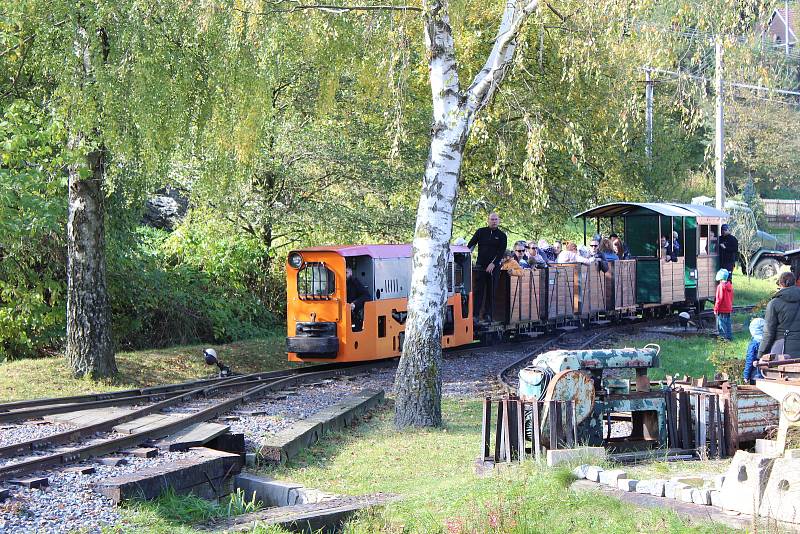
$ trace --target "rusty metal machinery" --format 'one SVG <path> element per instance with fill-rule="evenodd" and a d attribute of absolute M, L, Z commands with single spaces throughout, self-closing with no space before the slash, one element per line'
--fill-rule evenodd
<path fill-rule="evenodd" d="M 756 380 L 756 386 L 761 390 L 777 400 L 780 404 L 778 432 L 774 444 L 773 452 L 783 453 L 787 446 L 788 437 L 791 432 L 800 434 L 800 359 L 786 355 L 765 354 L 755 365 L 761 370 L 764 380 Z"/>
<path fill-rule="evenodd" d="M 663 391 L 651 391 L 647 370 L 659 366 L 658 346 L 648 346 L 640 349 L 557 350 L 544 353 L 519 372 L 519 398 L 524 401 L 544 401 L 547 407 L 549 401 L 573 401 L 579 442 L 595 445 L 605 445 L 617 450 L 628 450 L 667 446 L 666 414 L 666 401 Z M 631 391 L 630 379 L 617 376 L 620 370 L 633 369 L 635 373 L 635 390 Z M 612 432 L 612 428 L 628 428 L 631 432 Z M 543 416 L 541 424 L 545 433 L 548 418 Z"/>

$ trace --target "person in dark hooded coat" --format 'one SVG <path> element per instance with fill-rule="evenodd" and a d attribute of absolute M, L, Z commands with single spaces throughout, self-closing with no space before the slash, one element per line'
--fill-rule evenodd
<path fill-rule="evenodd" d="M 795 357 L 800 357 L 800 287 L 795 285 L 796 280 L 794 274 L 790 272 L 785 272 L 779 278 L 778 284 L 780 288 L 773 296 L 767 306 L 765 317 L 766 323 L 758 354 L 759 358 L 766 353 L 785 354 Z M 777 344 L 783 342 L 783 347 Z"/>

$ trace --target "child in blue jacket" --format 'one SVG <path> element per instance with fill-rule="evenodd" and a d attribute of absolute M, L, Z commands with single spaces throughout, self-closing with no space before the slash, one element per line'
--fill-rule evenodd
<path fill-rule="evenodd" d="M 749 325 L 749 329 L 752 337 L 749 345 L 748 345 L 743 375 L 745 384 L 754 384 L 755 379 L 763 379 L 761 371 L 753 365 L 757 360 L 758 350 L 762 339 L 766 321 L 762 318 L 754 318 Z"/>

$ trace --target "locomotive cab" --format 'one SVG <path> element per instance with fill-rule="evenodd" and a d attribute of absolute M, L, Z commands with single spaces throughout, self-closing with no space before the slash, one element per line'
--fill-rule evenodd
<path fill-rule="evenodd" d="M 407 300 L 411 279 L 411 245 L 365 245 L 361 246 L 319 247 L 293 251 L 287 256 L 287 350 L 290 361 L 361 361 L 397 357 L 402 351 L 407 310 Z M 465 247 L 452 246 L 450 251 L 447 274 L 448 297 L 445 314 L 442 347 L 457 346 L 472 342 L 470 251 Z M 366 290 L 368 296 L 363 305 L 351 309 L 347 292 L 347 268 L 352 269 L 352 275 Z"/>

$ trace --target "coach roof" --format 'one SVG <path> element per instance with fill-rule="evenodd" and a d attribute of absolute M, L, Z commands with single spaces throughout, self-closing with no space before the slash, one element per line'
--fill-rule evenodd
<path fill-rule="evenodd" d="M 614 217 L 634 215 L 646 215 L 657 214 L 672 217 L 679 217 L 716 216 L 727 218 L 727 216 L 724 212 L 705 206 L 671 203 L 648 203 L 619 202 L 606 204 L 592 208 L 576 215 L 575 218 L 584 217 Z"/>
<path fill-rule="evenodd" d="M 412 244 L 374 244 L 372 245 L 357 245 L 325 246 L 311 247 L 297 250 L 297 252 L 334 252 L 344 257 L 363 256 L 369 256 L 376 259 L 403 258 L 412 256 Z M 470 249 L 465 246 L 459 246 L 450 244 L 450 249 L 451 253 L 469 253 Z"/>

